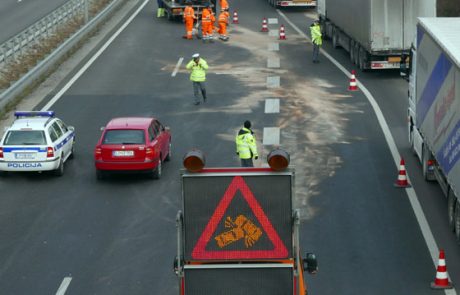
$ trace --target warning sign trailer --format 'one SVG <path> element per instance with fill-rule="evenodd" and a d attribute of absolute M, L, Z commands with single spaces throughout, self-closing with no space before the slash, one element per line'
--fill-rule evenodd
<path fill-rule="evenodd" d="M 294 210 L 292 205 L 294 181 L 294 170 L 276 172 L 269 168 L 233 168 L 223 169 L 211 168 L 195 173 L 182 171 L 183 210 L 177 213 L 177 230 L 178 246 L 174 267 L 180 281 L 180 294 L 190 295 L 201 294 L 246 294 L 257 295 L 284 294 L 295 295 L 306 294 L 303 275 L 304 268 L 311 273 L 316 273 L 317 269 L 316 257 L 309 252 L 302 261 L 300 253 L 299 232 L 300 221 L 298 212 Z"/>

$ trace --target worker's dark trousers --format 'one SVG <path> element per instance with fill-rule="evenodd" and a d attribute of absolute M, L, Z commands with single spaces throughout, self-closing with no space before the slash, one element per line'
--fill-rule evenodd
<path fill-rule="evenodd" d="M 317 62 L 319 61 L 318 59 L 320 47 L 319 45 L 313 44 L 313 62 Z"/>
<path fill-rule="evenodd" d="M 206 95 L 205 82 L 193 82 L 194 95 L 195 99 L 195 103 L 199 103 L 201 102 L 200 93 L 201 90 L 201 93 L 204 101 L 205 99 L 206 101 Z"/>
<path fill-rule="evenodd" d="M 241 166 L 244 167 L 255 167 L 253 166 L 253 162 L 252 158 L 248 158 L 250 159 L 241 159 Z"/>

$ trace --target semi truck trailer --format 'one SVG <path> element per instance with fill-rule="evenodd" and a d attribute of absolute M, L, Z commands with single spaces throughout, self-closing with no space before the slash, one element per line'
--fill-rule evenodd
<path fill-rule="evenodd" d="M 334 48 L 341 47 L 349 53 L 351 61 L 363 70 L 372 69 L 399 69 L 401 56 L 408 55 L 410 48 L 415 36 L 417 17 L 436 17 L 436 0 L 318 0 L 318 13 L 324 36 L 330 38 Z"/>
<path fill-rule="evenodd" d="M 420 18 L 417 27 L 417 36 L 416 41 L 411 51 L 411 61 L 409 69 L 409 81 L 408 134 L 411 148 L 421 162 L 422 172 L 426 180 L 438 182 L 447 199 L 447 215 L 450 227 L 460 244 L 460 103 L 460 40 L 458 32 L 460 32 L 460 18 Z"/>

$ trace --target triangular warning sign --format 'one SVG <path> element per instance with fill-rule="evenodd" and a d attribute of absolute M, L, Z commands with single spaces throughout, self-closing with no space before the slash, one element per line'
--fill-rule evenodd
<path fill-rule="evenodd" d="M 276 231 L 257 200 L 244 180 L 241 176 L 235 176 L 227 189 L 200 237 L 192 252 L 192 259 L 230 259 L 234 260 L 243 259 L 279 259 L 288 257 L 288 250 Z M 240 191 L 244 199 L 262 227 L 268 238 L 275 248 L 268 250 L 205 250 L 208 244 L 215 233 L 217 228 L 238 190 Z"/>

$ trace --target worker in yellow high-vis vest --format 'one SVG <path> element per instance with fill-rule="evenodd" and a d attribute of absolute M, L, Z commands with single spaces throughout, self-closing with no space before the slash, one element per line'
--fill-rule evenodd
<path fill-rule="evenodd" d="M 257 151 L 256 140 L 253 132 L 251 129 L 251 122 L 247 120 L 244 123 L 244 128 L 240 129 L 236 137 L 236 152 L 239 157 L 241 161 L 241 167 L 253 167 L 253 159 L 258 159 L 258 155 Z"/>
<path fill-rule="evenodd" d="M 320 48 L 322 44 L 322 37 L 321 28 L 319 22 L 320 21 L 316 21 L 310 26 L 311 38 L 313 45 L 313 62 L 315 63 L 319 63 L 319 59 L 318 59 Z"/>

